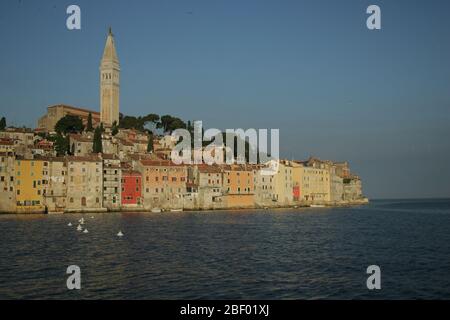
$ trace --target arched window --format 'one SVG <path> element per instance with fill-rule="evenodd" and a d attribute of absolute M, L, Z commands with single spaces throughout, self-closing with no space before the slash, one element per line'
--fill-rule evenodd
<path fill-rule="evenodd" d="M 83 197 L 81 199 L 81 204 L 82 206 L 86 206 L 86 199 L 87 198 Z"/>

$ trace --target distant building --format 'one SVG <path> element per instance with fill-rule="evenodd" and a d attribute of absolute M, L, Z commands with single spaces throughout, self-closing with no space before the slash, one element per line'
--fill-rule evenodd
<path fill-rule="evenodd" d="M 31 157 L 31 150 L 34 145 L 34 133 L 32 130 L 25 128 L 7 128 L 0 132 L 0 149 L 4 152 L 11 151 L 12 146 L 15 153 L 21 156 Z"/>
<path fill-rule="evenodd" d="M 14 152 L 15 150 L 15 144 L 13 140 L 12 139 L 4 138 L 0 138 L 0 152 Z"/>
<path fill-rule="evenodd" d="M 64 212 L 66 206 L 67 188 L 66 180 L 67 178 L 67 165 L 65 157 L 45 157 L 41 159 L 44 161 L 44 168 L 46 168 L 47 177 L 48 177 L 43 198 L 46 209 L 49 213 L 58 212 Z"/>
<path fill-rule="evenodd" d="M 253 168 L 254 178 L 255 202 L 256 206 L 261 207 L 266 207 L 274 205 L 276 200 L 274 193 L 274 175 L 265 175 L 262 170 L 267 167 L 262 165 L 258 166 L 254 165 Z"/>
<path fill-rule="evenodd" d="M 249 208 L 254 206 L 254 179 L 252 167 L 247 165 L 224 165 L 223 168 L 224 173 L 223 177 L 224 183 L 224 201 L 226 202 L 226 206 L 230 208 Z"/>
<path fill-rule="evenodd" d="M 15 212 L 16 208 L 15 181 L 15 156 L 13 152 L 0 152 L 0 212 L 9 213 Z"/>
<path fill-rule="evenodd" d="M 330 199 L 331 201 L 336 203 L 342 201 L 344 192 L 343 178 L 337 174 L 337 169 L 336 165 L 333 164 L 330 168 Z"/>
<path fill-rule="evenodd" d="M 285 206 L 293 204 L 293 192 L 294 188 L 293 175 L 293 168 L 291 162 L 286 160 L 279 160 L 278 171 L 273 177 L 274 181 L 273 199 L 277 202 L 278 205 Z"/>
<path fill-rule="evenodd" d="M 319 161 L 307 161 L 303 162 L 296 162 L 302 164 L 302 166 L 294 170 L 301 170 L 295 174 L 294 185 L 298 185 L 300 189 L 300 200 L 309 203 L 325 203 L 330 201 L 330 190 L 331 186 L 329 169 L 327 165 Z"/>
<path fill-rule="evenodd" d="M 50 132 L 54 132 L 56 123 L 62 118 L 67 115 L 79 116 L 82 120 L 84 125 L 87 126 L 88 118 L 90 113 L 92 116 L 92 123 L 95 128 L 100 122 L 100 114 L 101 113 L 89 110 L 61 104 L 62 105 L 57 105 L 51 106 L 47 108 L 47 113 L 42 117 L 38 121 L 38 129 L 44 131 Z"/>
<path fill-rule="evenodd" d="M 122 170 L 121 191 L 121 203 L 122 207 L 127 208 L 141 207 L 142 203 L 142 176 L 140 172 L 131 170 Z"/>
<path fill-rule="evenodd" d="M 362 185 L 361 180 L 358 176 L 354 175 L 350 175 L 349 177 L 343 179 L 343 200 L 348 201 L 360 200 L 363 198 L 362 189 Z"/>
<path fill-rule="evenodd" d="M 196 193 L 195 202 L 192 206 L 201 209 L 215 209 L 224 207 L 223 198 L 223 174 L 222 170 L 219 166 L 215 165 L 200 164 L 198 165 L 188 167 L 188 180 L 189 182 L 187 190 L 188 193 Z"/>
<path fill-rule="evenodd" d="M 183 165 L 177 165 L 170 161 L 162 160 L 141 160 L 138 165 L 139 170 L 142 174 L 143 182 L 143 186 L 144 204 L 145 208 L 176 209 L 183 208 L 183 196 L 186 192 L 187 172 L 187 167 Z"/>
<path fill-rule="evenodd" d="M 47 183 L 48 171 L 48 164 L 46 161 L 34 159 L 24 159 L 17 157 L 15 163 L 15 178 L 16 200 L 16 209 L 18 213 L 28 213 L 45 212 L 44 198 L 45 188 Z"/>
<path fill-rule="evenodd" d="M 121 182 L 122 178 L 121 162 L 119 158 L 115 155 L 111 154 L 102 154 L 103 162 L 103 206 L 110 210 L 119 209 L 121 205 L 121 192 L 122 186 Z"/>
<path fill-rule="evenodd" d="M 74 156 L 86 156 L 92 153 L 93 151 L 93 133 L 86 133 L 84 134 L 70 134 L 69 137 L 69 147 Z"/>
<path fill-rule="evenodd" d="M 99 157 L 92 155 L 93 156 L 77 157 L 73 156 L 67 157 L 67 170 L 68 174 L 67 185 L 67 190 L 66 211 L 100 211 L 103 207 L 102 203 L 103 195 L 103 171 L 102 161 Z"/>

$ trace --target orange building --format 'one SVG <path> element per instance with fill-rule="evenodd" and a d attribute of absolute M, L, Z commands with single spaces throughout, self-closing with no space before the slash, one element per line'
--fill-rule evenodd
<path fill-rule="evenodd" d="M 255 189 L 254 182 L 254 174 L 251 166 L 243 165 L 226 165 L 222 167 L 224 172 L 223 176 L 223 180 L 225 196 L 225 200 L 229 208 L 239 208 L 254 207 L 254 193 Z"/>
<path fill-rule="evenodd" d="M 144 206 L 146 208 L 175 209 L 181 209 L 183 206 L 183 197 L 186 192 L 187 171 L 187 167 L 183 165 L 177 165 L 170 161 L 166 160 L 141 160 L 138 164 L 138 170 L 142 173 Z"/>

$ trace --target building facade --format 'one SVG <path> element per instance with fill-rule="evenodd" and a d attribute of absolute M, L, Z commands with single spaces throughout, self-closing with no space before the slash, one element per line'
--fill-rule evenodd
<path fill-rule="evenodd" d="M 67 188 L 66 211 L 100 211 L 103 207 L 102 201 L 103 197 L 103 169 L 101 157 L 93 156 L 77 157 L 73 156 L 67 158 Z"/>
<path fill-rule="evenodd" d="M 67 188 L 66 180 L 67 178 L 67 165 L 66 161 L 64 157 L 52 157 L 48 158 L 43 158 L 44 164 L 47 163 L 45 167 L 47 171 L 47 182 L 45 186 L 45 190 L 43 198 L 44 202 L 47 212 L 52 213 L 59 213 L 64 212 L 66 206 Z"/>
<path fill-rule="evenodd" d="M 121 189 L 121 203 L 122 207 L 127 208 L 127 207 L 132 208 L 136 208 L 141 207 L 143 202 L 142 193 L 142 176 L 140 172 L 131 170 L 122 170 Z"/>
<path fill-rule="evenodd" d="M 6 213 L 10 213 L 15 212 L 16 208 L 15 178 L 15 156 L 13 152 L 0 152 L 0 212 Z"/>
<path fill-rule="evenodd" d="M 17 156 L 15 163 L 15 178 L 16 200 L 16 209 L 18 213 L 28 213 L 45 212 L 44 195 L 47 181 L 46 179 L 48 175 L 48 162 L 42 160 L 32 159 L 24 159 Z"/>
<path fill-rule="evenodd" d="M 103 206 L 111 210 L 118 210 L 121 206 L 122 198 L 121 194 L 122 186 L 122 176 L 121 161 L 117 156 L 109 154 L 103 154 Z"/>
<path fill-rule="evenodd" d="M 143 183 L 144 207 L 149 209 L 153 208 L 166 209 L 178 209 L 183 208 L 183 196 L 186 192 L 187 172 L 187 167 L 183 165 L 177 165 L 170 161 L 164 160 L 141 160 L 138 165 L 140 173 L 142 173 Z"/>
<path fill-rule="evenodd" d="M 82 119 L 84 125 L 87 126 L 89 114 L 91 114 L 93 126 L 97 126 L 100 122 L 100 113 L 86 109 L 61 104 L 61 105 L 48 106 L 47 113 L 38 120 L 38 129 L 48 132 L 54 132 L 56 123 L 62 118 L 67 115 L 77 116 Z"/>

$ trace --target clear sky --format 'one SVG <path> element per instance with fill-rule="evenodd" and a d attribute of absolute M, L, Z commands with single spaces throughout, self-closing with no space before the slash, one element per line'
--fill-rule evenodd
<path fill-rule="evenodd" d="M 255 0 L 155 1 L 118 0 L 110 1 L 61 1 L 1 0 L 0 8 L 0 114 L 6 116 L 8 124 L 34 126 L 49 105 L 61 103 L 99 110 L 99 66 L 108 27 L 112 26 L 121 65 L 121 112 L 128 115 L 169 114 L 186 119 L 203 120 L 206 127 L 225 128 L 279 128 L 282 157 L 304 159 L 311 155 L 339 161 L 348 159 L 353 170 L 363 178 L 364 191 L 370 198 L 450 197 L 450 47 L 450 0 L 417 1 L 343 0 L 274 1 Z M 382 30 L 370 32 L 366 27 L 366 8 L 371 4 L 380 5 L 382 12 Z M 82 30 L 69 32 L 66 27 L 66 7 L 74 3 L 81 7 Z"/>

